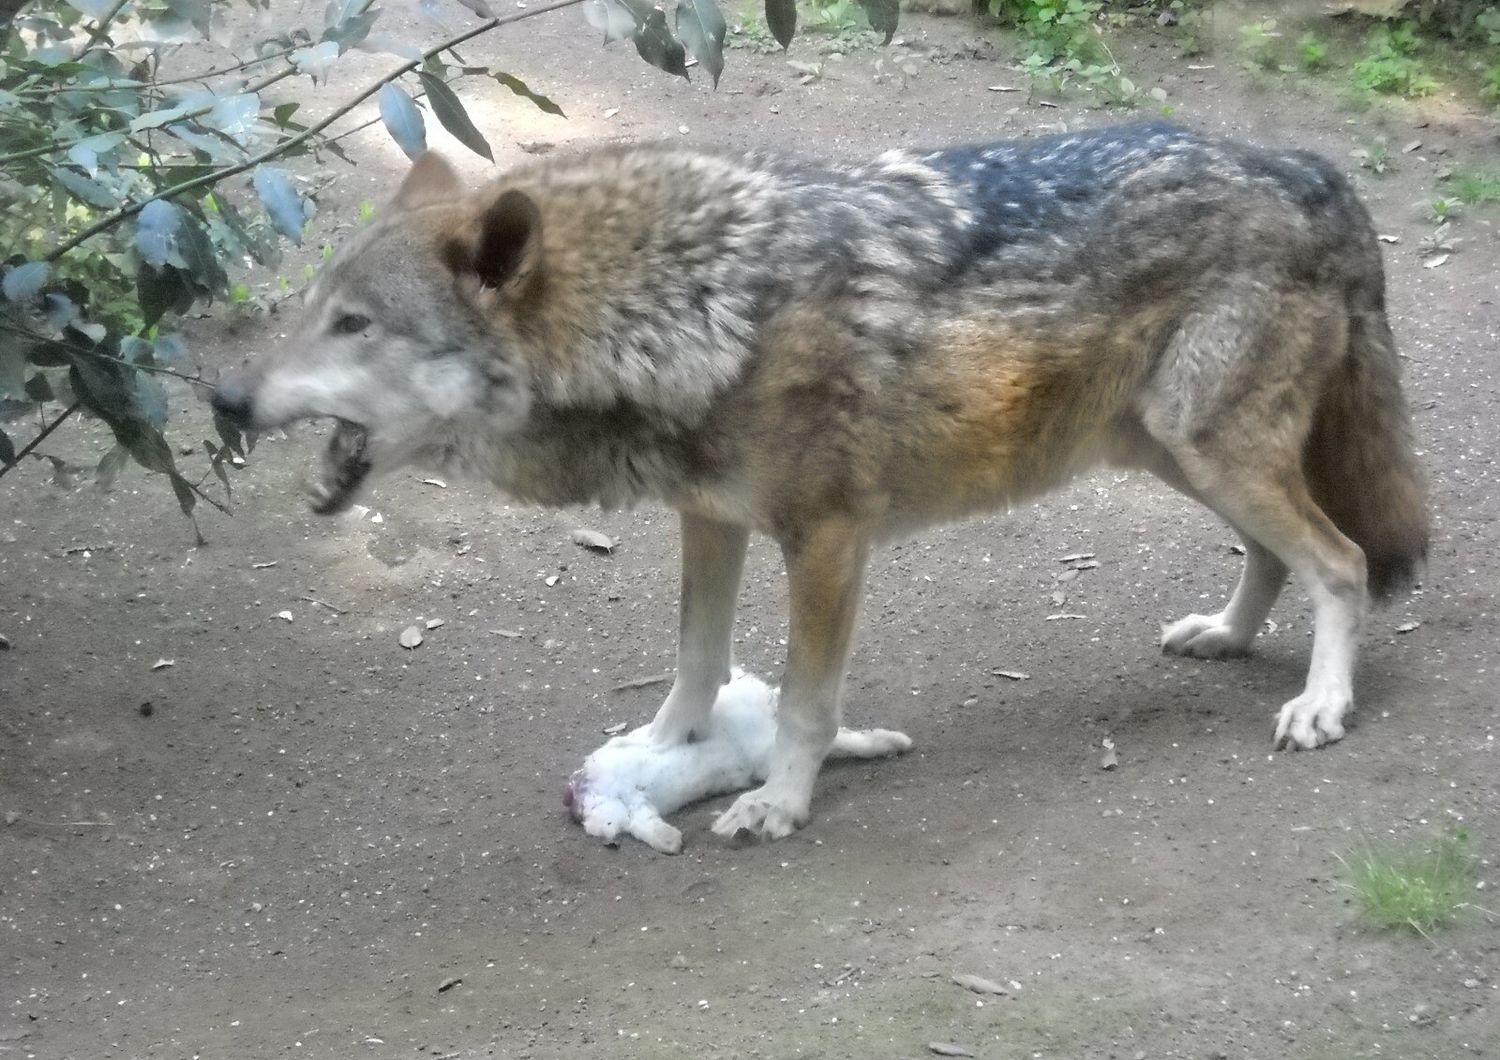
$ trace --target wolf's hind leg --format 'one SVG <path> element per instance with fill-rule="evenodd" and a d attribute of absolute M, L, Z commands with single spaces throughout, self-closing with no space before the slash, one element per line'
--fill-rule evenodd
<path fill-rule="evenodd" d="M 1155 398 L 1143 417 L 1146 429 L 1164 448 L 1191 493 L 1229 521 L 1247 541 L 1246 572 L 1223 618 L 1239 637 L 1247 636 L 1250 618 L 1262 619 L 1281 581 L 1283 564 L 1308 589 L 1315 609 L 1314 643 L 1306 688 L 1278 712 L 1275 745 L 1310 749 L 1342 738 L 1344 717 L 1352 706 L 1352 675 L 1367 598 L 1365 557 L 1359 547 L 1342 534 L 1312 497 L 1302 468 L 1303 449 L 1325 380 L 1346 346 L 1345 318 L 1339 301 L 1309 292 L 1257 298 L 1242 292 L 1227 314 L 1210 313 L 1184 327 L 1169 348 Z M 1255 541 L 1267 555 L 1250 550 Z"/>
<path fill-rule="evenodd" d="M 682 564 L 678 668 L 673 686 L 651 724 L 652 742 L 665 746 L 681 744 L 703 733 L 720 688 L 729 681 L 732 661 L 731 643 L 735 608 L 748 544 L 748 529 L 684 512 L 681 517 L 682 537 Z"/>

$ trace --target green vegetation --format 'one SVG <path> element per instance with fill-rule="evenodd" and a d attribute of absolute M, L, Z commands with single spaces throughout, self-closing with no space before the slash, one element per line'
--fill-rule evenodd
<path fill-rule="evenodd" d="M 1424 936 L 1451 923 L 1468 904 L 1465 899 L 1474 887 L 1476 861 L 1469 848 L 1469 835 L 1461 830 L 1443 835 L 1429 847 L 1417 850 L 1386 846 L 1367 845 L 1361 850 L 1341 859 L 1360 912 L 1371 923 L 1384 929 L 1409 929 Z"/>
<path fill-rule="evenodd" d="M 1445 182 L 1452 193 L 1452 197 L 1468 205 L 1479 205 L 1500 202 L 1500 173 L 1476 171 L 1457 171 L 1447 177 Z"/>
<path fill-rule="evenodd" d="M 1410 23 L 1401 23 L 1393 27 L 1377 29 L 1370 37 L 1368 55 L 1354 64 L 1351 72 L 1356 88 L 1375 93 L 1415 98 L 1430 95 L 1437 89 L 1437 83 L 1429 74 L 1418 53 L 1424 46 Z"/>

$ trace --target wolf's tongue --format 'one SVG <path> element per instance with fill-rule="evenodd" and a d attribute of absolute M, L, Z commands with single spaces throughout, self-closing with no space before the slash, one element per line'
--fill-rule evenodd
<path fill-rule="evenodd" d="M 361 425 L 340 419 L 325 454 L 322 480 L 312 487 L 312 509 L 315 514 L 324 515 L 337 514 L 348 508 L 358 488 L 371 469 L 371 465 L 365 454 L 368 437 L 366 429 Z"/>

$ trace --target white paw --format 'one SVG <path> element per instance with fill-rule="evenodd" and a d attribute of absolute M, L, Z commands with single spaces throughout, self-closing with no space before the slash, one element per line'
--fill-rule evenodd
<path fill-rule="evenodd" d="M 905 733 L 885 729 L 859 730 L 840 729 L 829 754 L 830 758 L 876 759 L 904 754 L 912 748 L 913 742 Z"/>
<path fill-rule="evenodd" d="M 742 794 L 713 824 L 712 830 L 721 837 L 732 838 L 742 832 L 770 839 L 785 838 L 807 823 L 810 817 L 810 797 L 797 798 L 773 791 L 767 785 Z"/>
<path fill-rule="evenodd" d="M 1341 720 L 1353 704 L 1348 693 L 1308 690 L 1286 704 L 1278 714 L 1274 745 L 1276 749 L 1310 750 L 1341 739 L 1346 734 Z"/>
<path fill-rule="evenodd" d="M 1162 631 L 1162 650 L 1166 653 L 1203 659 L 1224 659 L 1248 654 L 1253 632 L 1248 637 L 1241 631 L 1234 630 L 1220 615 L 1209 616 L 1193 614 L 1164 627 Z"/>

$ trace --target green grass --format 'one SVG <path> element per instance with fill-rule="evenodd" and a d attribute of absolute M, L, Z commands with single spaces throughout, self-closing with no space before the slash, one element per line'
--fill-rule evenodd
<path fill-rule="evenodd" d="M 1457 171 L 1448 178 L 1446 184 L 1453 197 L 1469 205 L 1478 205 L 1500 201 L 1500 173 L 1475 171 Z"/>
<path fill-rule="evenodd" d="M 1369 845 L 1345 858 L 1341 857 L 1360 912 L 1369 922 L 1386 929 L 1409 929 L 1426 937 L 1436 930 L 1452 923 L 1467 904 L 1466 897 L 1474 889 L 1476 861 L 1470 852 L 1467 832 L 1457 831 L 1443 835 L 1431 846 L 1421 849 Z"/>
<path fill-rule="evenodd" d="M 1369 43 L 1370 50 L 1366 57 L 1355 63 L 1351 70 L 1354 85 L 1363 91 L 1414 98 L 1431 95 L 1438 87 L 1417 55 L 1423 44 L 1409 24 L 1402 23 L 1392 28 L 1381 28 L 1371 35 Z"/>

